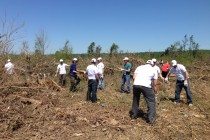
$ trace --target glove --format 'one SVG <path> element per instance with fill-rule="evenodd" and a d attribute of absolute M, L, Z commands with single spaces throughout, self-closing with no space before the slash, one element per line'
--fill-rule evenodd
<path fill-rule="evenodd" d="M 103 75 L 102 74 L 100 78 L 103 79 Z"/>
<path fill-rule="evenodd" d="M 184 80 L 184 86 L 188 86 L 188 81 L 186 80 Z"/>
<path fill-rule="evenodd" d="M 168 81 L 168 77 L 167 76 L 164 80 L 167 82 Z"/>

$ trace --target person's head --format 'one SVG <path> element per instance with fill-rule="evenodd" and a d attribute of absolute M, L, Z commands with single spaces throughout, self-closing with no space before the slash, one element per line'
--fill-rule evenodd
<path fill-rule="evenodd" d="M 173 67 L 177 67 L 177 61 L 176 60 L 172 60 L 171 63 L 172 68 Z"/>
<path fill-rule="evenodd" d="M 78 61 L 78 59 L 77 58 L 73 58 L 72 63 L 77 63 Z"/>
<path fill-rule="evenodd" d="M 157 61 L 155 58 L 154 58 L 152 60 L 154 64 L 155 66 Z"/>
<path fill-rule="evenodd" d="M 153 61 L 151 60 L 147 60 L 146 64 L 148 64 L 152 66 L 154 65 Z"/>
<path fill-rule="evenodd" d="M 63 64 L 63 59 L 60 59 L 60 63 Z"/>
<path fill-rule="evenodd" d="M 123 59 L 124 63 L 126 63 L 130 60 L 128 59 L 130 58 L 126 57 Z"/>
<path fill-rule="evenodd" d="M 96 64 L 96 59 L 94 58 L 92 58 L 91 61 L 92 64 Z"/>
<path fill-rule="evenodd" d="M 103 61 L 102 60 L 102 58 L 100 57 L 96 60 L 99 62 Z"/>

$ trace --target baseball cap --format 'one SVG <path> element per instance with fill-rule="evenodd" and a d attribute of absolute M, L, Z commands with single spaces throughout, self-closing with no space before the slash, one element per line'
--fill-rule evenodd
<path fill-rule="evenodd" d="M 102 60 L 102 58 L 100 57 L 96 60 Z"/>
<path fill-rule="evenodd" d="M 124 60 L 130 60 L 128 59 L 130 58 L 126 57 L 122 60 L 126 61 Z"/>
<path fill-rule="evenodd" d="M 154 57 L 152 60 L 155 64 L 157 61 Z"/>
<path fill-rule="evenodd" d="M 73 61 L 77 61 L 78 59 L 77 58 L 73 58 Z"/>
<path fill-rule="evenodd" d="M 171 63 L 172 67 L 173 66 L 177 65 L 177 61 L 176 60 L 172 60 Z"/>
<path fill-rule="evenodd" d="M 93 59 L 90 61 L 95 63 L 96 61 L 96 59 L 95 58 L 91 58 Z"/>
<path fill-rule="evenodd" d="M 63 62 L 63 59 L 60 59 L 60 62 Z"/>
<path fill-rule="evenodd" d="M 152 60 L 147 60 L 146 64 L 150 64 L 153 65 L 154 64 Z"/>
<path fill-rule="evenodd" d="M 9 59 L 6 61 L 11 62 L 11 60 Z"/>

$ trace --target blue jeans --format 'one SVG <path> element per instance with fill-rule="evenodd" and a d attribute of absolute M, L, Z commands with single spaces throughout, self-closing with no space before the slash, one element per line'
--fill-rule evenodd
<path fill-rule="evenodd" d="M 126 82 L 127 85 L 127 92 L 130 93 L 130 75 L 124 75 L 123 73 L 122 78 L 122 83 L 121 88 L 121 92 L 124 93 L 125 91 L 124 86 Z"/>
<path fill-rule="evenodd" d="M 89 79 L 91 80 L 88 80 L 88 93 L 87 97 L 88 95 L 87 99 L 92 101 L 93 102 L 97 102 L 97 88 L 98 84 L 97 80 L 93 79 Z"/>
<path fill-rule="evenodd" d="M 99 88 L 103 90 L 104 90 L 104 76 L 102 79 L 102 74 L 98 74 L 100 82 L 99 80 Z"/>
<path fill-rule="evenodd" d="M 190 103 L 192 103 L 192 93 L 191 95 L 189 80 L 187 80 L 188 84 L 188 86 L 184 86 L 184 80 L 180 81 L 178 79 L 176 83 L 175 98 L 175 102 L 179 102 L 180 100 L 180 94 L 183 87 L 184 87 L 184 88 L 186 92 L 188 105 Z"/>
<path fill-rule="evenodd" d="M 138 117 L 138 112 L 140 97 L 141 93 L 142 93 L 146 101 L 148 109 L 148 118 L 149 122 L 153 123 L 155 119 L 156 111 L 156 107 L 155 94 L 153 89 L 138 85 L 133 85 L 133 98 L 132 111 L 134 116 L 137 117 Z"/>

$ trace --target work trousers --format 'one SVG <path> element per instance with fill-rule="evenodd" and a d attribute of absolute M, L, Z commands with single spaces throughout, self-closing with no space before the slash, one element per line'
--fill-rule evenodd
<path fill-rule="evenodd" d="M 183 86 L 186 92 L 187 100 L 188 105 L 189 104 L 192 103 L 192 92 L 191 94 L 189 79 L 187 81 L 188 85 L 186 87 L 184 84 L 184 80 L 177 80 L 176 84 L 175 97 L 175 102 L 179 102 L 180 100 L 180 94 L 182 90 Z"/>
<path fill-rule="evenodd" d="M 87 100 L 89 100 L 93 102 L 93 103 L 96 102 L 97 102 L 97 91 L 98 81 L 95 79 L 92 79 L 88 80 L 88 87 Z"/>
<path fill-rule="evenodd" d="M 70 91 L 75 92 L 76 90 L 76 86 L 80 83 L 81 79 L 80 78 L 76 76 L 77 77 L 70 77 L 70 83 L 71 83 L 70 87 Z"/>
<path fill-rule="evenodd" d="M 138 116 L 138 112 L 139 104 L 141 93 L 142 93 L 146 101 L 148 110 L 148 118 L 149 122 L 153 123 L 155 119 L 156 111 L 156 107 L 155 94 L 153 89 L 151 88 L 146 87 L 138 85 L 134 85 L 133 88 L 133 98 L 132 111 L 134 116 L 136 117 Z"/>

